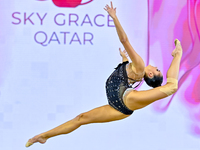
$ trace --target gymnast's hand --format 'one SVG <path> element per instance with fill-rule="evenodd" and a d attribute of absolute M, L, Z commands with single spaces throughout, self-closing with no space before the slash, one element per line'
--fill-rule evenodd
<path fill-rule="evenodd" d="M 119 48 L 120 54 L 122 57 L 128 57 L 128 55 L 125 49 L 122 53 L 121 48 Z"/>
<path fill-rule="evenodd" d="M 124 62 L 128 61 L 128 57 L 127 59 L 128 55 L 126 51 L 125 49 L 122 53 L 121 48 L 119 48 L 120 54 L 122 57 L 122 61 Z"/>
<path fill-rule="evenodd" d="M 175 42 L 175 45 L 176 47 L 172 53 L 173 58 L 174 57 L 178 55 L 178 56 L 182 57 L 182 47 L 180 42 L 177 38 L 174 42 Z"/>
<path fill-rule="evenodd" d="M 113 5 L 111 0 L 111 7 L 108 5 L 106 5 L 104 9 L 105 9 L 112 18 L 115 18 L 116 14 L 116 8 L 113 8 Z"/>

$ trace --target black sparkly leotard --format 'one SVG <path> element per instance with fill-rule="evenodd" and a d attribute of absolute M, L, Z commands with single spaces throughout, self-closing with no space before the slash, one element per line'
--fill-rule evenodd
<path fill-rule="evenodd" d="M 129 115 L 133 113 L 133 111 L 127 108 L 123 101 L 123 94 L 127 88 L 131 88 L 131 87 L 128 82 L 128 78 L 126 70 L 126 64 L 128 64 L 128 61 L 127 61 L 120 64 L 116 67 L 114 72 L 110 75 L 106 82 L 106 92 L 109 104 L 111 106 L 115 109 L 123 113 L 124 114 Z"/>

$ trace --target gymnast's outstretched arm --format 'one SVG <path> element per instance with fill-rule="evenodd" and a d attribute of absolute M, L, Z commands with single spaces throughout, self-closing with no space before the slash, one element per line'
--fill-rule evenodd
<path fill-rule="evenodd" d="M 155 101 L 166 97 L 171 95 L 177 91 L 178 87 L 178 78 L 180 63 L 182 55 L 182 48 L 179 40 L 175 40 L 176 47 L 174 51 L 172 53 L 173 59 L 169 68 L 167 72 L 167 83 L 163 86 L 158 87 L 150 90 L 142 91 L 133 91 L 129 93 L 124 96 L 124 102 L 129 109 L 134 110 L 142 108 L 150 104 Z"/>
<path fill-rule="evenodd" d="M 145 67 L 144 61 L 143 60 L 137 53 L 133 48 L 130 43 L 127 36 L 120 23 L 117 16 L 116 15 L 116 8 L 113 8 L 113 5 L 111 1 L 111 7 L 107 5 L 106 5 L 104 9 L 105 9 L 112 18 L 114 22 L 117 32 L 118 35 L 120 40 L 127 52 L 137 72 L 138 73 L 143 72 Z"/>

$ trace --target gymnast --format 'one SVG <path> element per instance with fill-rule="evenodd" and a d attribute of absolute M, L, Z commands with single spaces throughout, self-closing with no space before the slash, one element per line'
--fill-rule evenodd
<path fill-rule="evenodd" d="M 175 48 L 172 53 L 173 59 L 169 68 L 167 72 L 167 83 L 161 87 L 162 79 L 162 75 L 160 71 L 155 67 L 151 66 L 144 67 L 144 63 L 142 59 L 135 51 L 130 44 L 126 35 L 116 15 L 116 8 L 113 8 L 112 1 L 110 6 L 106 5 L 104 9 L 108 12 L 109 15 L 113 18 L 119 38 L 125 49 L 125 51 L 122 52 L 120 48 L 120 55 L 122 56 L 123 62 L 116 67 L 114 71 L 106 81 L 106 91 L 109 105 L 105 105 L 94 109 L 84 113 L 80 114 L 73 119 L 61 125 L 46 132 L 39 134 L 28 140 L 25 147 L 28 147 L 37 142 L 44 144 L 49 138 L 63 134 L 67 134 L 75 130 L 81 126 L 92 123 L 98 123 L 109 122 L 123 119 L 128 117 L 132 114 L 134 110 L 140 109 L 156 101 L 164 98 L 176 92 L 178 88 L 178 78 L 180 63 L 182 55 L 182 48 L 179 40 L 175 39 Z M 131 88 L 132 83 L 137 81 L 141 81 L 143 76 L 147 83 L 154 88 L 149 90 L 143 91 L 137 91 Z M 126 55 L 126 51 L 127 51 L 128 55 L 133 63 L 129 63 Z M 145 78 L 150 78 L 146 80 Z"/>

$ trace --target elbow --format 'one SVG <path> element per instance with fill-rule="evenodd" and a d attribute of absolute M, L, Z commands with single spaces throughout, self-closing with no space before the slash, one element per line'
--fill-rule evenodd
<path fill-rule="evenodd" d="M 127 42 L 128 40 L 128 38 L 126 37 L 122 37 L 124 38 L 120 38 L 120 42 L 123 44 Z"/>

